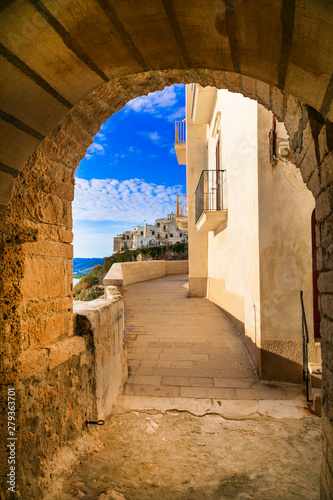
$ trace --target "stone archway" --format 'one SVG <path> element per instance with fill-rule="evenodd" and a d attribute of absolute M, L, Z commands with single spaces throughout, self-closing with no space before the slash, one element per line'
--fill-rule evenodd
<path fill-rule="evenodd" d="M 39 475 L 38 452 L 51 455 L 63 439 L 75 439 L 82 430 L 80 396 L 73 406 L 69 400 L 59 402 L 72 382 L 71 375 L 60 373 L 57 384 L 50 377 L 54 366 L 47 345 L 62 341 L 72 335 L 71 261 L 72 257 L 71 208 L 74 172 L 102 123 L 131 99 L 174 83 L 199 83 L 238 92 L 256 100 L 275 113 L 278 119 L 285 122 L 298 167 L 316 200 L 319 282 L 323 363 L 324 407 L 324 453 L 322 475 L 323 498 L 329 498 L 329 485 L 332 480 L 327 449 L 332 445 L 333 394 L 331 390 L 332 370 L 331 351 L 333 275 L 332 264 L 333 154 L 332 97 L 331 60 L 333 8 L 311 2 L 246 2 L 230 0 L 203 5 L 164 0 L 158 3 L 147 2 L 139 14 L 134 4 L 115 7 L 105 0 L 76 3 L 74 7 L 65 0 L 54 2 L 8 0 L 1 8 L 0 16 L 3 26 L 0 50 L 5 91 L 0 123 L 5 143 L 0 160 L 0 195 L 1 215 L 0 247 L 2 332 L 6 355 L 2 363 L 4 387 L 16 383 L 21 389 L 22 419 L 24 430 L 22 445 L 33 445 L 37 451 L 32 459 L 34 475 Z M 43 414 L 45 433 L 37 436 L 38 401 L 43 401 L 48 408 Z M 61 416 L 55 423 L 53 414 L 56 403 Z M 34 389 L 24 382 L 35 376 Z M 53 401 L 46 400 L 52 392 Z"/>
<path fill-rule="evenodd" d="M 48 345 L 60 343 L 73 334 L 72 312 L 72 260 L 71 204 L 74 194 L 74 171 L 103 122 L 132 98 L 177 82 L 193 82 L 225 88 L 255 99 L 266 107 L 273 110 L 280 120 L 285 120 L 297 161 L 305 181 L 316 198 L 317 219 L 322 232 L 321 241 L 321 254 L 327 255 L 326 250 L 330 240 L 330 205 L 329 199 L 332 155 L 329 151 L 330 123 L 323 121 L 313 109 L 303 106 L 291 97 L 286 98 L 276 89 L 271 89 L 268 85 L 237 75 L 211 71 L 189 72 L 156 72 L 104 85 L 89 95 L 75 107 L 31 156 L 17 179 L 12 200 L 5 214 L 3 229 L 3 304 L 5 341 L 13 347 L 8 358 L 7 377 L 9 386 L 15 381 L 21 389 L 22 403 L 27 410 L 22 412 L 22 424 L 26 431 L 22 438 L 24 447 L 36 441 L 40 431 L 35 434 L 26 423 L 38 403 L 36 395 L 31 394 L 30 377 L 37 381 L 38 393 L 47 396 L 53 384 L 50 380 L 50 373 L 57 366 L 47 354 Z M 82 409 L 76 399 L 81 397 L 79 393 L 72 397 L 76 404 L 66 401 L 67 406 L 59 405 L 60 417 L 67 423 L 67 439 L 74 439 L 79 436 L 82 426 Z M 322 331 L 324 347 L 330 326 L 327 309 L 330 305 L 328 292 L 330 273 L 325 270 L 325 260 L 321 263 L 319 284 L 324 327 Z M 48 437 L 52 436 L 53 404 L 59 403 L 57 394 L 53 394 L 54 401 L 40 417 L 42 425 L 50 428 L 44 442 L 35 443 L 36 451 L 46 445 Z M 64 394 L 73 381 L 61 373 L 59 385 Z M 63 437 L 57 434 L 53 428 L 54 445 L 47 448 L 50 457 Z"/>

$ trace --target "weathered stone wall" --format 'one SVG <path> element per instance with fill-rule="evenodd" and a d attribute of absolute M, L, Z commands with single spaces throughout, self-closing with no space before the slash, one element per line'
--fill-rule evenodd
<path fill-rule="evenodd" d="M 198 83 L 228 89 L 254 99 L 275 113 L 279 121 L 285 122 L 288 135 L 304 180 L 316 198 L 316 215 L 318 223 L 318 256 L 322 343 L 324 398 L 324 438 L 326 454 L 323 460 L 322 479 L 323 498 L 330 498 L 333 487 L 331 449 L 333 445 L 332 429 L 333 409 L 333 340 L 332 336 L 333 308 L 333 234 L 333 133 L 332 124 L 323 120 L 321 115 L 308 106 L 304 106 L 291 96 L 285 95 L 279 89 L 238 74 L 217 71 L 188 69 L 148 72 L 112 81 L 96 89 L 70 111 L 51 135 L 45 138 L 16 179 L 12 200 L 7 208 L 2 207 L 0 222 L 0 271 L 1 331 L 3 346 L 1 370 L 2 389 L 1 424 L 5 425 L 7 387 L 17 386 L 17 401 L 20 408 L 21 354 L 65 339 L 72 334 L 72 261 L 71 202 L 73 198 L 74 171 L 103 122 L 132 98 L 158 90 L 174 83 Z M 28 395 L 23 407 L 32 408 L 36 394 Z M 27 421 L 23 415 L 22 426 L 33 426 L 33 421 Z M 6 426 L 1 431 L 2 439 L 6 437 Z M 3 440 L 0 459 L 5 457 Z M 19 421 L 25 411 L 21 411 L 16 415 Z M 43 381 L 47 386 L 48 372 Z M 11 181 L 8 190 L 15 184 Z M 4 471 L 3 460 L 0 467 Z"/>
<path fill-rule="evenodd" d="M 295 153 L 297 166 L 300 168 L 304 181 L 315 197 L 315 211 L 317 223 L 317 264 L 319 272 L 318 286 L 320 297 L 321 327 L 320 325 L 323 368 L 323 453 L 321 483 L 321 498 L 327 500 L 332 499 L 333 491 L 333 386 L 333 271 L 333 142 L 333 124 L 329 122 L 324 122 L 315 111 L 306 107 L 296 109 L 294 118 L 287 117 L 287 127 Z"/>
<path fill-rule="evenodd" d="M 113 293 L 110 300 L 103 299 L 99 299 L 89 302 L 83 302 L 75 303 L 74 308 L 74 312 L 76 315 L 76 329 L 80 332 L 92 332 L 94 343 L 94 372 L 96 407 L 96 419 L 104 419 L 110 415 L 118 397 L 120 388 L 122 388 L 127 378 L 128 373 L 125 338 L 124 315 L 124 305 L 119 293 Z"/>
<path fill-rule="evenodd" d="M 16 448 L 17 488 L 25 498 L 41 498 L 38 479 L 42 469 L 64 442 L 75 440 L 83 432 L 86 416 L 93 419 L 96 415 L 95 375 L 94 368 L 95 358 L 93 352 L 85 347 L 83 339 L 73 338 L 72 262 L 72 224 L 71 205 L 74 195 L 74 171 L 92 140 L 92 135 L 98 131 L 99 125 L 90 123 L 90 136 L 80 127 L 80 138 L 76 136 L 77 141 L 69 135 L 67 145 L 61 130 L 56 130 L 51 138 L 46 139 L 28 161 L 16 181 L 12 200 L 0 221 L 1 311 L 1 335 L 5 349 L 2 354 L 1 373 L 2 388 L 0 469 L 7 474 L 8 470 L 6 445 L 7 435 L 7 387 L 16 387 L 16 406 L 17 444 Z M 72 120 L 69 127 L 76 128 Z"/>
<path fill-rule="evenodd" d="M 21 357 L 24 368 L 20 385 L 22 397 L 22 421 L 20 431 L 22 446 L 19 458 L 20 475 L 18 483 L 18 490 L 22 494 L 22 498 L 43 498 L 47 484 L 42 486 L 38 479 L 47 473 L 48 464 L 57 449 L 77 439 L 85 430 L 85 421 L 96 418 L 95 376 L 94 371 L 95 361 L 93 333 L 88 330 L 83 337 L 73 337 L 65 341 L 52 344 L 48 347 L 26 353 Z"/>
<path fill-rule="evenodd" d="M 63 472 L 61 464 L 52 463 L 53 477 L 48 470 L 55 453 L 74 442 L 87 431 L 86 421 L 105 419 L 111 412 L 128 375 L 124 328 L 124 309 L 123 302 L 118 294 L 113 293 L 110 300 L 97 300 L 90 303 L 75 303 L 75 335 L 63 340 L 23 352 L 20 357 L 22 369 L 20 382 L 16 386 L 20 396 L 21 425 L 18 434 L 21 443 L 16 449 L 19 462 L 17 482 L 19 492 L 26 498 L 43 498 L 52 486 L 51 482 L 58 479 L 55 473 L 58 469 Z M 76 454 L 71 450 L 67 454 Z"/>
<path fill-rule="evenodd" d="M 64 339 L 73 334 L 72 311 L 72 258 L 71 205 L 74 187 L 74 164 L 70 165 L 68 161 L 53 162 L 52 157 L 48 156 L 50 141 L 46 142 L 29 160 L 16 182 L 12 201 L 0 223 L 2 268 L 0 293 L 1 297 L 1 332 L 3 341 L 7 348 L 3 352 L 1 368 L 1 378 L 3 385 L 2 397 L 6 399 L 7 387 L 16 387 L 17 406 L 16 421 L 18 428 L 17 459 L 20 466 L 24 468 L 25 456 L 20 457 L 20 451 L 27 443 L 34 447 L 39 454 L 43 448 L 45 455 L 54 449 L 42 435 L 34 444 L 35 429 L 44 423 L 42 414 L 49 418 L 48 411 L 42 412 L 39 395 L 49 402 L 46 394 L 51 388 L 50 380 L 54 380 L 54 376 L 46 370 L 52 370 L 47 364 L 46 351 L 41 351 L 39 348 Z M 39 375 L 36 381 L 30 383 L 32 389 L 28 391 L 25 382 L 26 373 L 32 365 L 41 371 L 45 370 L 43 376 Z M 2 429 L 1 470 L 7 470 L 2 467 L 7 456 L 4 452 L 4 440 L 7 436 L 7 429 Z M 33 419 L 30 414 L 30 408 L 35 405 L 40 416 Z M 6 403 L 2 407 L 3 414 L 2 423 L 6 428 Z M 59 410 L 59 418 L 66 418 L 66 408 L 62 406 Z M 64 435 L 68 434 L 65 426 L 57 425 L 58 430 Z M 58 383 L 70 386 L 70 379 Z M 52 148 L 56 151 L 58 146 L 54 143 Z M 38 382 L 43 383 L 39 391 Z M 26 459 L 30 460 L 28 453 Z"/>

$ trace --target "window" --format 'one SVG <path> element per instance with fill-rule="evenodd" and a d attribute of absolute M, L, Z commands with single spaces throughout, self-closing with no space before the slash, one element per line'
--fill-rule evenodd
<path fill-rule="evenodd" d="M 158 232 L 157 236 L 157 239 L 160 239 L 160 234 Z"/>
<path fill-rule="evenodd" d="M 173 233 L 170 233 L 170 237 L 173 237 Z"/>
<path fill-rule="evenodd" d="M 163 228 L 164 232 L 166 230 L 166 226 L 164 224 Z"/>
<path fill-rule="evenodd" d="M 155 235 L 155 231 L 152 231 L 152 235 Z"/>
<path fill-rule="evenodd" d="M 143 235 L 143 231 L 141 231 L 140 233 L 141 237 Z"/>

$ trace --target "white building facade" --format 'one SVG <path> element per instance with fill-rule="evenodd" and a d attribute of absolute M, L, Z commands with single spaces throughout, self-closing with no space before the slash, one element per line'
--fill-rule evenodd
<path fill-rule="evenodd" d="M 318 312 L 316 281 L 314 274 L 316 253 L 313 222 L 314 198 L 305 185 L 288 148 L 288 138 L 284 125 L 276 121 L 272 113 L 248 98 L 210 87 L 203 88 L 195 84 L 186 87 L 186 139 L 184 144 L 175 144 L 179 164 L 186 164 L 187 182 L 189 257 L 189 297 L 206 297 L 221 307 L 244 336 L 245 341 L 262 378 L 272 380 L 300 382 L 302 378 L 302 319 L 300 295 L 302 289 L 309 328 L 310 342 L 310 356 L 316 363 L 319 338 L 317 338 Z"/>
<path fill-rule="evenodd" d="M 172 213 L 165 218 L 160 218 L 155 220 L 155 225 L 145 224 L 142 226 L 135 226 L 129 231 L 125 231 L 114 238 L 114 253 L 128 249 L 135 249 L 148 247 L 174 244 L 179 242 L 183 243 L 187 243 L 188 239 L 186 231 L 179 229 L 174 214 Z"/>

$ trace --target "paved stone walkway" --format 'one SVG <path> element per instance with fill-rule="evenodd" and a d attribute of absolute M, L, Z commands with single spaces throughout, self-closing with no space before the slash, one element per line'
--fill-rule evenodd
<path fill-rule="evenodd" d="M 170 409 L 187 410 L 198 415 L 213 412 L 229 417 L 252 415 L 284 415 L 289 418 L 300 418 L 306 406 L 303 387 L 289 384 L 265 383 L 258 380 L 257 372 L 241 337 L 221 309 L 207 299 L 201 298 L 188 298 L 187 275 L 174 275 L 159 279 L 134 284 L 125 288 L 124 296 L 126 315 L 126 327 L 129 338 L 128 345 L 128 355 L 130 375 L 123 395 L 119 401 L 119 406 L 125 409 L 153 409 L 166 410 Z"/>
<path fill-rule="evenodd" d="M 66 482 L 56 484 L 45 500 L 69 500 L 76 497 L 85 500 L 260 500 L 319 500 L 320 449 L 320 419 L 307 411 L 303 387 L 259 382 L 254 368 L 241 338 L 221 310 L 206 299 L 187 299 L 186 276 L 171 276 L 127 287 L 124 294 L 127 316 L 126 326 L 129 337 L 129 363 L 131 375 L 115 410 L 103 427 L 90 426 L 88 435 L 96 451 L 78 463 Z"/>

